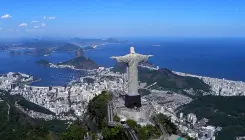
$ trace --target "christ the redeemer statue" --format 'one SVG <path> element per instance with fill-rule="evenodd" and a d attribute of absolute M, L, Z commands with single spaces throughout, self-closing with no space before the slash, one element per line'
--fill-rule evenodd
<path fill-rule="evenodd" d="M 147 61 L 149 57 L 152 57 L 152 55 L 144 55 L 136 53 L 135 52 L 134 47 L 130 47 L 130 53 L 124 56 L 116 56 L 118 57 L 113 56 L 110 58 L 115 59 L 116 59 L 118 63 L 126 63 L 128 67 L 128 92 L 125 98 L 125 105 L 130 108 L 136 106 L 136 107 L 140 107 L 141 105 L 141 98 L 138 92 L 138 65 L 140 62 Z"/>

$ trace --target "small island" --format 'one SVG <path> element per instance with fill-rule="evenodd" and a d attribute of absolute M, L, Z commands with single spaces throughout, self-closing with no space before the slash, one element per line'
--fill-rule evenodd
<path fill-rule="evenodd" d="M 36 63 L 44 67 L 52 65 L 51 64 L 49 61 L 45 60 L 38 60 Z"/>
<path fill-rule="evenodd" d="M 21 55 L 21 52 L 11 51 L 8 53 L 11 55 Z"/>

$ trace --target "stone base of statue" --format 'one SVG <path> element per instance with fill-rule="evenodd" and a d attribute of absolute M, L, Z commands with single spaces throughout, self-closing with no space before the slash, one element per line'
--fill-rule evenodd
<path fill-rule="evenodd" d="M 137 107 L 137 108 L 141 107 L 141 97 L 138 93 L 138 95 L 130 95 L 126 94 L 125 97 L 125 106 L 128 108 L 132 108 Z"/>

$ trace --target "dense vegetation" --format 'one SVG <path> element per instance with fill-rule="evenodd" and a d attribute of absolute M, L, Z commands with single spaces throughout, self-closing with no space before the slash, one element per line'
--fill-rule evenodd
<path fill-rule="evenodd" d="M 115 127 L 108 127 L 107 122 L 107 104 L 111 97 L 111 95 L 106 92 L 103 92 L 103 93 L 97 96 L 91 100 L 88 106 L 88 109 L 91 119 L 95 121 L 98 127 L 102 133 L 104 139 L 107 140 L 113 140 L 117 139 L 124 140 L 128 139 L 128 135 L 127 131 L 124 130 L 122 126 L 119 125 Z M 147 140 L 151 138 L 157 138 L 161 135 L 160 130 L 156 127 L 152 125 L 141 126 L 134 121 L 132 120 L 127 120 L 126 122 L 136 133 L 139 139 L 143 140 Z M 120 122 L 120 118 L 116 115 L 115 114 L 114 119 L 115 121 Z"/>
<path fill-rule="evenodd" d="M 0 97 L 0 98 L 9 103 L 13 104 L 17 103 L 25 109 L 31 110 L 42 113 L 47 114 L 51 114 L 55 115 L 56 114 L 47 109 L 31 102 L 26 100 L 25 98 L 19 95 L 11 95 L 7 92 L 2 90 L 0 90 L 0 93 L 4 93 L 5 94 L 1 94 Z"/>
<path fill-rule="evenodd" d="M 174 74 L 171 70 L 165 69 L 159 69 L 158 71 L 154 71 L 146 69 L 139 69 L 139 77 L 140 81 L 145 82 L 149 83 L 147 84 L 151 84 L 155 82 L 157 82 L 158 83 L 154 86 L 156 87 L 160 87 L 168 89 L 188 89 L 190 88 L 204 90 L 208 90 L 209 88 L 209 86 L 199 79 L 197 78 L 185 76 L 181 76 Z"/>
<path fill-rule="evenodd" d="M 49 131 L 52 129 L 48 126 L 52 126 L 54 129 L 57 124 L 55 125 L 45 125 L 51 123 L 52 124 L 52 123 L 48 121 L 46 122 L 43 120 L 34 119 L 23 113 L 10 103 L 4 101 L 0 103 L 1 116 L 0 123 L 0 139 L 3 140 L 23 140 L 21 139 L 30 140 L 48 140 L 53 139 L 55 135 L 51 135 L 55 133 L 56 132 Z M 60 124 L 63 122 L 59 122 Z M 9 115 L 8 113 L 9 110 Z"/>
<path fill-rule="evenodd" d="M 94 61 L 86 57 L 82 56 L 78 57 L 77 57 L 73 59 L 66 61 L 67 62 L 58 63 L 58 65 L 69 65 L 73 66 L 78 69 L 95 69 L 99 67 Z"/>
<path fill-rule="evenodd" d="M 34 104 L 27 101 L 22 97 L 9 95 L 3 96 L 3 93 L 8 95 L 8 92 L 4 91 L 0 91 L 1 96 L 0 99 L 3 99 L 0 103 L 0 139 L 3 140 L 70 140 L 70 138 L 73 138 L 73 140 L 80 140 L 80 138 L 84 136 L 84 131 L 86 131 L 85 127 L 81 124 L 76 122 L 66 130 L 67 126 L 66 121 L 55 120 L 47 121 L 46 121 L 42 119 L 34 119 L 30 117 L 15 107 L 14 103 L 17 101 L 22 104 L 24 108 L 25 107 L 29 109 L 32 109 L 37 111 L 41 109 L 41 112 L 46 113 L 50 113 L 43 109 L 44 108 L 39 108 L 40 106 Z M 77 137 L 80 136 L 81 134 L 81 137 Z M 66 137 L 68 136 L 69 138 Z"/>
<path fill-rule="evenodd" d="M 82 140 L 84 139 L 84 135 L 86 135 L 87 130 L 85 126 L 84 125 L 72 124 L 67 130 L 67 131 L 60 134 L 60 139 L 63 140 Z"/>
<path fill-rule="evenodd" d="M 191 112 L 196 114 L 199 120 L 201 118 L 205 118 L 209 119 L 209 124 L 216 126 L 220 126 L 223 128 L 221 132 L 218 133 L 217 139 L 220 140 L 224 140 L 228 139 L 230 140 L 235 139 L 235 136 L 244 136 L 245 132 L 245 102 L 245 97 L 241 96 L 233 96 L 229 97 L 219 96 L 204 96 L 197 99 L 186 105 L 182 108 L 182 111 L 186 114 L 191 113 Z"/>
<path fill-rule="evenodd" d="M 157 114 L 153 119 L 154 121 L 161 125 L 168 134 L 176 134 L 179 132 L 177 132 L 178 130 L 176 126 L 172 123 L 168 117 L 162 114 Z"/>
<path fill-rule="evenodd" d="M 170 70 L 165 68 L 162 68 L 157 71 L 139 67 L 139 79 L 141 82 L 145 82 L 149 85 L 153 84 L 153 83 L 157 82 L 158 83 L 151 88 L 158 89 L 163 89 L 176 90 L 189 89 L 191 88 L 195 90 L 200 90 L 209 91 L 210 87 L 210 86 L 206 84 L 201 80 L 197 78 L 193 77 L 184 76 L 180 76 L 175 74 Z M 114 67 L 113 70 L 117 72 L 125 72 L 126 66 L 126 64 L 121 64 L 117 63 Z"/>
<path fill-rule="evenodd" d="M 88 110 L 90 118 L 90 120 L 94 120 L 96 122 L 97 126 L 102 133 L 103 137 L 103 139 L 108 140 L 113 140 L 118 139 L 123 140 L 127 140 L 127 138 L 122 127 L 118 125 L 119 126 L 113 127 L 108 127 L 107 122 L 107 104 L 110 99 L 111 99 L 111 95 L 110 94 L 106 92 L 101 92 L 103 93 L 95 97 L 89 102 L 88 106 Z"/>
<path fill-rule="evenodd" d="M 142 126 L 136 123 L 135 121 L 131 120 L 127 120 L 126 122 L 130 127 L 134 129 L 137 135 L 140 140 L 149 140 L 151 138 L 159 138 L 161 134 L 160 130 L 155 126 L 151 125 Z"/>
<path fill-rule="evenodd" d="M 91 118 L 94 119 L 100 129 L 102 128 L 102 124 L 105 119 L 106 119 L 107 115 L 107 104 L 110 99 L 111 99 L 111 95 L 110 94 L 106 92 L 102 92 L 100 95 L 96 96 L 89 102 L 88 107 L 88 111 Z"/>

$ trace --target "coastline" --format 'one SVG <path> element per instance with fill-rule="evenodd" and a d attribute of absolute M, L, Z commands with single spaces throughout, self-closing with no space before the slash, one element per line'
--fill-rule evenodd
<path fill-rule="evenodd" d="M 78 71 L 92 71 L 97 69 L 78 69 L 73 67 L 75 66 L 67 65 L 58 65 L 50 63 L 50 66 L 47 67 L 51 68 L 62 69 L 66 68 Z"/>
<path fill-rule="evenodd" d="M 25 85 L 29 85 L 33 83 L 38 82 L 42 80 L 41 78 L 36 79 L 38 80 L 34 80 L 30 82 L 25 83 Z"/>
<path fill-rule="evenodd" d="M 245 89 L 245 82 L 239 81 L 228 80 L 223 78 L 223 79 L 209 77 L 196 75 L 181 72 L 173 71 L 171 71 L 175 74 L 182 76 L 186 76 L 195 77 L 201 79 L 202 81 L 210 86 L 212 93 L 205 93 L 204 96 L 206 95 L 225 96 L 245 96 L 245 91 L 242 90 Z M 62 65 L 60 68 L 59 66 L 57 67 L 53 63 L 53 67 L 48 66 L 51 68 L 55 68 L 59 69 L 66 68 L 78 71 L 92 72 L 97 70 L 97 71 L 101 69 L 101 67 L 99 68 L 90 70 L 86 69 L 77 69 L 71 66 L 67 65 Z M 23 83 L 30 86 L 32 85 L 29 85 L 35 82 L 41 81 L 41 78 L 39 78 L 31 82 Z M 145 67 L 152 70 L 158 70 L 158 68 Z M 187 89 L 185 90 L 189 90 L 191 89 Z M 63 87 L 63 86 L 64 85 L 60 86 Z M 46 87 L 45 85 L 44 87 Z"/>
<path fill-rule="evenodd" d="M 245 82 L 241 81 L 236 81 L 225 79 L 213 78 L 211 77 L 201 76 L 190 74 L 180 72 L 172 71 L 174 73 L 181 76 L 186 76 L 195 77 L 200 79 L 207 84 L 210 85 L 211 89 L 214 92 L 210 94 L 212 95 L 217 96 L 245 96 Z M 211 95 L 209 94 L 204 94 L 207 95 Z"/>

